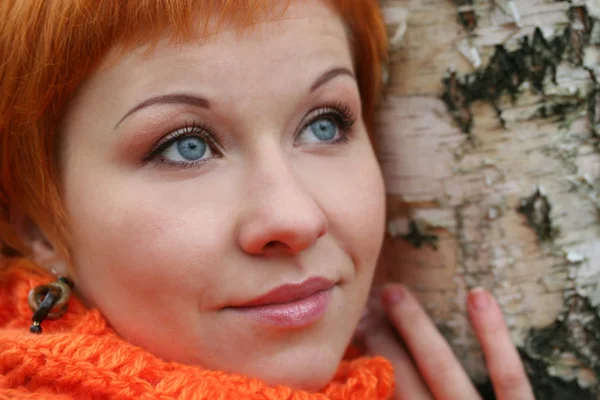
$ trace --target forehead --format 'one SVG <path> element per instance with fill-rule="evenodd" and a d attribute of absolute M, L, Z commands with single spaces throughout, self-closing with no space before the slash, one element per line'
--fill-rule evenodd
<path fill-rule="evenodd" d="M 120 87 L 133 85 L 149 89 L 163 73 L 173 84 L 178 80 L 186 80 L 191 73 L 200 78 L 206 73 L 213 79 L 223 78 L 229 80 L 235 79 L 238 74 L 243 79 L 256 80 L 251 75 L 260 71 L 264 76 L 266 71 L 251 66 L 270 67 L 269 76 L 278 71 L 288 74 L 299 75 L 302 71 L 290 64 L 302 62 L 302 69 L 313 63 L 347 63 L 351 67 L 350 47 L 345 26 L 335 10 L 326 2 L 322 0 L 291 1 L 284 13 L 266 17 L 252 26 L 242 27 L 223 24 L 216 33 L 207 35 L 199 33 L 191 39 L 181 43 L 174 43 L 167 36 L 151 48 L 143 46 L 123 54 L 115 52 L 103 65 L 95 75 L 107 79 L 118 81 Z"/>
<path fill-rule="evenodd" d="M 273 18 L 267 18 L 244 30 L 225 26 L 212 36 L 201 35 L 181 43 L 174 43 L 166 31 L 164 39 L 152 47 L 139 47 L 117 58 L 113 56 L 81 85 L 66 110 L 62 125 L 63 143 L 66 148 L 73 147 L 73 137 L 78 141 L 93 141 L 108 148 L 124 127 L 118 123 L 133 108 L 151 98 L 174 94 L 185 94 L 208 99 L 211 105 L 211 114 L 221 123 L 237 124 L 237 129 L 244 129 L 246 123 L 284 124 L 286 116 L 305 101 L 312 85 L 319 76 L 334 68 L 354 70 L 349 42 L 344 24 L 339 16 L 326 2 L 318 0 L 300 0 L 292 2 L 283 14 Z M 156 122 L 162 109 L 150 109 L 145 115 L 147 125 Z M 355 80 L 354 84 L 342 87 L 345 93 L 358 93 Z"/>

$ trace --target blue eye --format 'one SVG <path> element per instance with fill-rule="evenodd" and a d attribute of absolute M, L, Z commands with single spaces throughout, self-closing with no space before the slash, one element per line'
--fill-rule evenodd
<path fill-rule="evenodd" d="M 335 138 L 338 129 L 335 123 L 329 119 L 320 119 L 310 124 L 310 129 L 317 138 L 322 141 L 329 141 Z"/>
<path fill-rule="evenodd" d="M 163 159 L 173 162 L 188 162 L 197 161 L 212 157 L 212 151 L 206 140 L 198 136 L 187 136 L 175 140 L 167 147 L 160 154 Z"/>
<path fill-rule="evenodd" d="M 202 158 L 207 148 L 206 142 L 202 139 L 197 137 L 191 136 L 193 137 L 187 137 L 177 141 L 176 143 L 178 152 L 187 160 L 194 161 Z"/>
<path fill-rule="evenodd" d="M 307 144 L 330 143 L 336 142 L 342 135 L 339 126 L 335 121 L 328 117 L 324 118 L 320 118 L 315 120 L 304 128 L 298 137 L 298 140 L 302 143 Z"/>
<path fill-rule="evenodd" d="M 306 119 L 310 118 L 296 138 L 296 144 L 315 144 L 332 145 L 342 142 L 346 142 L 349 140 L 355 119 L 349 107 L 344 104 L 336 104 L 315 110 Z"/>

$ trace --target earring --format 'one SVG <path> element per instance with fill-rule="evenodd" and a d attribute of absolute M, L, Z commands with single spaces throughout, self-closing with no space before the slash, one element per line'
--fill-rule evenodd
<path fill-rule="evenodd" d="M 43 285 L 37 286 L 30 291 L 28 297 L 28 302 L 31 309 L 34 313 L 32 317 L 33 322 L 30 328 L 30 333 L 38 334 L 42 333 L 41 323 L 46 319 L 54 320 L 60 318 L 67 310 L 68 305 L 67 303 L 70 297 L 73 284 L 70 280 L 64 277 L 58 277 L 58 281 Z"/>

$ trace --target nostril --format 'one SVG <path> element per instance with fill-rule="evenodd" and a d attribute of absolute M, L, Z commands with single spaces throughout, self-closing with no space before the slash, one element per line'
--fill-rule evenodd
<path fill-rule="evenodd" d="M 275 241 L 270 241 L 263 246 L 261 253 L 266 256 L 272 256 L 284 254 L 288 254 L 291 252 L 291 248 L 285 243 L 280 241 L 274 240 Z"/>

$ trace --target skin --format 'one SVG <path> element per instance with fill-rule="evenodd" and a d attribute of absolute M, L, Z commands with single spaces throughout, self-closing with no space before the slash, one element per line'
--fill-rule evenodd
<path fill-rule="evenodd" d="M 221 34 L 176 46 L 165 42 L 148 55 L 143 48 L 99 69 L 78 91 L 63 120 L 62 166 L 66 207 L 74 240 L 73 253 L 76 288 L 91 306 L 98 307 L 117 332 L 127 340 L 169 360 L 254 376 L 271 383 L 313 390 L 320 389 L 332 378 L 364 307 L 383 236 L 384 218 L 384 185 L 362 118 L 360 99 L 345 29 L 339 17 L 321 1 L 294 2 L 282 18 L 264 22 L 240 37 L 231 29 L 224 29 Z M 281 285 L 303 281 L 311 277 L 324 277 L 335 282 L 331 303 L 323 319 L 312 325 L 297 329 L 272 328 L 225 308 L 247 302 Z M 174 147 L 151 160 L 146 160 L 151 149 L 172 132 L 195 124 L 208 125 L 207 131 L 218 137 L 212 158 L 196 166 L 171 165 L 159 160 L 179 155 Z M 319 139 L 306 127 L 318 110 L 340 103 L 356 118 L 346 142 L 333 144 Z M 153 105 L 129 112 L 147 99 L 174 94 L 204 97 L 211 107 L 177 102 Z M 323 82 L 322 75 L 334 69 L 346 70 Z"/>
<path fill-rule="evenodd" d="M 267 382 L 316 391 L 330 381 L 354 332 L 365 305 L 383 235 L 385 205 L 383 180 L 361 116 L 359 95 L 344 26 L 335 13 L 319 0 L 294 1 L 282 19 L 265 21 L 240 37 L 227 28 L 219 36 L 203 37 L 182 45 L 161 43 L 149 55 L 143 47 L 99 68 L 78 90 L 64 117 L 60 150 L 63 191 L 73 239 L 72 269 L 54 253 L 39 233 L 27 235 L 36 261 L 58 275 L 70 275 L 83 299 L 92 307 L 98 307 L 121 337 L 165 359 L 257 377 Z M 367 352 L 386 356 L 395 367 L 397 399 L 475 399 L 479 397 L 449 347 L 414 297 L 401 285 L 390 285 L 383 290 L 382 313 L 368 322 L 364 338 Z M 331 303 L 323 318 L 311 325 L 292 329 L 274 328 L 229 310 L 228 306 L 247 302 L 283 284 L 301 282 L 315 275 L 335 281 Z M 475 291 L 469 297 L 469 314 L 484 352 L 498 399 L 533 399 L 531 389 L 497 304 L 487 292 Z M 173 164 L 181 155 L 176 145 L 162 146 L 160 152 L 151 151 L 178 131 L 197 137 L 196 124 L 204 125 L 215 141 L 213 150 L 204 154 L 201 162 Z M 321 140 L 310 128 L 314 120 L 336 122 L 335 108 L 346 109 L 354 121 L 350 129 L 334 129 L 336 139 L 347 135 L 348 141 Z M 147 103 L 150 98 L 178 94 L 166 103 Z M 202 101 L 189 102 L 189 95 L 207 98 L 210 108 Z M 477 306 L 484 295 L 486 307 Z"/>
<path fill-rule="evenodd" d="M 376 312 L 372 315 L 362 336 L 368 353 L 383 355 L 394 364 L 396 387 L 395 400 L 428 400 L 432 399 L 455 400 L 480 400 L 481 398 L 449 346 L 419 303 L 406 287 L 400 284 L 390 284 L 382 289 L 380 314 Z M 467 295 L 467 309 L 473 329 L 480 343 L 496 398 L 500 400 L 535 400 L 532 389 L 517 351 L 512 341 L 499 305 L 488 292 L 480 288 L 475 288 Z"/>

